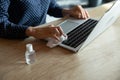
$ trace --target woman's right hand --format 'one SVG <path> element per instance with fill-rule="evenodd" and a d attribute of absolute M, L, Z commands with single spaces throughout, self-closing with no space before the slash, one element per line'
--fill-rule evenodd
<path fill-rule="evenodd" d="M 59 39 L 61 35 L 66 35 L 62 32 L 64 31 L 60 28 L 62 27 L 51 25 L 49 25 L 45 27 L 28 27 L 28 29 L 26 31 L 26 35 L 28 36 L 32 36 L 38 39 L 44 39 L 49 38 L 53 38 L 59 41 Z"/>

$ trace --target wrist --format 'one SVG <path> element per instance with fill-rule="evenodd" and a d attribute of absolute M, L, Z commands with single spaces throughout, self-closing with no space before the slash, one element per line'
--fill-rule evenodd
<path fill-rule="evenodd" d="M 70 16 L 71 10 L 69 9 L 63 9 L 62 11 L 64 18 L 66 16 Z"/>
<path fill-rule="evenodd" d="M 33 36 L 35 31 L 34 28 L 35 27 L 31 27 L 31 26 L 27 28 L 26 33 L 27 36 Z"/>

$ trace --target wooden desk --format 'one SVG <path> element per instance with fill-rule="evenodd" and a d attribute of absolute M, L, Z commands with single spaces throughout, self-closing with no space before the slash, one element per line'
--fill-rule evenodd
<path fill-rule="evenodd" d="M 0 39 L 0 80 L 120 80 L 120 32 L 120 22 L 119 24 L 120 19 L 120 18 L 119 18 L 114 25 L 113 25 L 101 35 L 96 39 L 88 46 L 82 51 L 80 53 L 80 51 L 76 54 L 74 54 L 71 52 L 67 50 L 60 47 L 58 47 L 51 49 L 47 47 L 46 46 L 46 42 L 40 40 L 36 40 L 32 38 L 30 38 L 23 40 L 14 40 Z M 25 52 L 25 45 L 28 43 L 32 43 L 36 52 L 37 56 L 36 60 L 37 60 L 35 64 L 29 65 L 25 64 L 24 54 Z M 111 2 L 110 4 L 106 4 L 95 8 L 90 11 L 89 10 L 91 17 L 98 18 L 111 6 Z M 56 22 L 53 22 L 57 24 L 60 22 L 64 20 L 60 20 Z"/>

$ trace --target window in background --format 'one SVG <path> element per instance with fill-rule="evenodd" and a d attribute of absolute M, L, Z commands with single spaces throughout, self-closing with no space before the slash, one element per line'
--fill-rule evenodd
<path fill-rule="evenodd" d="M 74 6 L 77 5 L 87 6 L 88 4 L 88 0 L 56 0 L 59 5 L 65 8 L 69 8 Z"/>

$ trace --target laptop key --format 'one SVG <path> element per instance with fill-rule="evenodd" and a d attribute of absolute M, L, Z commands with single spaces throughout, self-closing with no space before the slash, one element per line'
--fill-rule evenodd
<path fill-rule="evenodd" d="M 67 40 L 62 42 L 62 44 L 64 44 L 71 47 L 75 48 L 85 41 L 88 36 L 91 32 L 97 23 L 98 21 L 97 20 L 89 19 L 87 21 L 77 27 L 73 30 L 68 33 L 67 36 L 68 34 L 68 39 Z"/>

